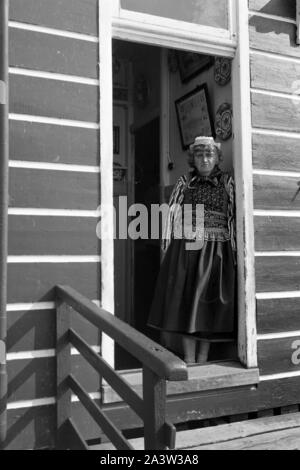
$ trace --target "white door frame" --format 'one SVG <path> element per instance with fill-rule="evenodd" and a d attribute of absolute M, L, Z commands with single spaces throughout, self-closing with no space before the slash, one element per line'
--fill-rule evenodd
<path fill-rule="evenodd" d="M 140 16 L 132 13 L 125 18 L 119 18 L 119 0 L 99 0 L 99 43 L 100 65 L 100 106 L 101 204 L 112 204 L 113 196 L 113 153 L 112 136 L 113 120 L 112 111 L 113 107 L 112 90 L 112 38 L 120 39 L 171 48 L 189 50 L 197 52 L 225 56 L 233 58 L 232 82 L 234 119 L 233 136 L 234 165 L 236 184 L 238 267 L 239 326 L 238 345 L 239 357 L 242 363 L 248 368 L 257 366 L 255 278 L 254 265 L 255 258 L 254 247 L 253 196 L 251 126 L 249 44 L 248 13 L 248 0 L 229 0 L 230 10 L 230 30 L 226 34 L 221 29 L 202 27 L 198 33 L 184 29 L 162 28 L 152 17 L 151 22 L 143 23 L 136 20 Z M 114 257 L 113 234 L 113 215 L 106 212 L 102 224 L 101 257 L 101 306 L 114 314 Z M 104 335 L 102 342 L 102 356 L 114 367 L 114 342 Z"/>

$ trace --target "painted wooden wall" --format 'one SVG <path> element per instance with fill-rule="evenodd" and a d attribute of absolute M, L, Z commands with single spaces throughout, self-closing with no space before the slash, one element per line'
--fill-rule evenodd
<path fill-rule="evenodd" d="M 98 61 L 97 0 L 10 0 L 10 184 L 8 286 L 8 333 L 9 411 L 8 448 L 39 448 L 53 445 L 55 422 L 55 359 L 54 284 L 59 283 L 69 284 L 93 300 L 100 300 L 100 278 L 99 242 L 95 235 L 99 197 Z M 300 197 L 292 202 L 300 177 L 300 103 L 299 96 L 300 48 L 295 46 L 295 0 L 249 0 L 250 50 L 255 223 L 258 350 L 262 380 L 257 390 L 231 391 L 227 393 L 172 400 L 169 405 L 170 420 L 177 421 L 252 411 L 299 402 L 300 364 L 292 362 L 296 342 L 300 340 Z M 98 393 L 99 379 L 88 372 L 87 364 L 74 355 L 73 366 L 77 376 L 83 378 L 89 391 Z M 122 427 L 137 424 L 128 417 L 126 408 L 114 407 L 109 412 Z M 81 323 L 80 327 L 90 343 L 99 346 L 98 334 Z M 76 415 L 82 418 L 83 414 L 74 403 Z"/>
<path fill-rule="evenodd" d="M 294 0 L 249 0 L 249 10 L 251 88 L 254 191 L 257 312 L 259 365 L 263 376 L 267 379 L 271 375 L 286 374 L 291 377 L 300 373 L 300 361 L 295 360 L 295 349 L 300 338 L 300 195 L 293 201 L 300 179 L 300 80 L 300 47 L 296 45 L 296 13 Z"/>
<path fill-rule="evenodd" d="M 54 284 L 61 283 L 72 286 L 91 299 L 100 301 L 100 245 L 96 236 L 97 208 L 100 202 L 99 155 L 98 5 L 98 0 L 10 0 L 10 157 L 8 295 L 8 368 L 9 380 L 8 397 L 9 409 L 8 448 L 46 447 L 53 444 L 55 423 L 55 331 Z M 99 377 L 91 374 L 87 365 L 79 356 L 73 355 L 73 367 L 77 375 L 83 379 L 90 393 L 99 391 Z M 75 322 L 92 345 L 99 347 L 99 333 L 75 317 Z"/>

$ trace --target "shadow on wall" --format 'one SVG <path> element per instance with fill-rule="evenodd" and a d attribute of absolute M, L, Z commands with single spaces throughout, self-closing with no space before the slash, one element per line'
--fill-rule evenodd
<path fill-rule="evenodd" d="M 295 26 L 293 24 L 266 18 L 262 18 L 254 14 L 250 17 L 249 26 L 254 28 L 257 33 L 270 33 L 272 32 L 278 35 L 282 34 L 290 37 L 290 47 L 296 47 L 295 40 Z M 259 1 L 253 1 L 249 3 L 251 11 L 251 5 L 266 3 L 261 9 L 257 9 L 259 13 L 264 13 L 296 20 L 296 0 L 270 0 L 269 2 Z"/>
<path fill-rule="evenodd" d="M 24 358 L 10 357 L 7 364 L 9 381 L 7 397 L 8 403 L 14 403 L 14 409 L 8 409 L 8 433 L 4 448 L 11 449 L 33 449 L 50 448 L 54 446 L 55 428 L 55 411 L 54 398 L 56 394 L 56 361 L 54 353 L 56 338 L 55 315 L 55 309 L 48 310 L 36 310 L 9 312 L 8 321 L 8 352 L 14 351 L 14 354 L 25 351 L 33 351 L 46 350 L 46 357 L 29 357 Z M 99 391 L 99 375 L 91 369 L 85 360 L 80 355 L 73 355 L 72 360 L 72 372 L 80 382 L 85 384 L 89 392 Z M 74 312 L 72 316 L 71 324 L 91 345 L 99 345 L 99 331 Z M 29 400 L 50 399 L 54 404 L 44 404 L 27 408 L 28 404 L 21 402 Z M 0 402 L 0 410 L 5 405 Z M 90 430 L 85 430 L 88 437 Z"/>
<path fill-rule="evenodd" d="M 249 0 L 249 9 L 252 10 L 254 9 L 255 5 L 264 5 L 260 8 L 257 8 L 259 12 L 267 14 L 282 16 L 295 19 L 296 17 L 296 1 L 294 0 Z"/>
<path fill-rule="evenodd" d="M 4 448 L 17 450 L 28 449 L 40 449 L 54 447 L 53 437 L 55 436 L 55 420 L 54 415 L 55 411 L 53 406 L 45 406 L 37 408 L 35 407 L 28 409 L 14 410 L 14 413 L 10 412 L 8 414 L 8 433 Z M 35 441 L 33 446 L 32 436 L 35 436 Z"/>

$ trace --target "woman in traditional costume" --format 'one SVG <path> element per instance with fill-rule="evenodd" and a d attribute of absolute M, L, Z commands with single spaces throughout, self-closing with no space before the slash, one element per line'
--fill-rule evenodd
<path fill-rule="evenodd" d="M 169 203 L 169 210 L 163 238 L 163 248 L 165 252 L 147 325 L 182 338 L 183 358 L 187 363 L 203 363 L 207 362 L 211 342 L 233 339 L 236 328 L 236 318 L 235 314 L 236 256 L 234 206 L 234 185 L 233 178 L 219 168 L 221 157 L 221 146 L 211 137 L 197 137 L 190 147 L 190 164 L 192 168 L 189 174 L 180 177 L 173 190 Z M 190 210 L 186 211 L 187 206 Z"/>

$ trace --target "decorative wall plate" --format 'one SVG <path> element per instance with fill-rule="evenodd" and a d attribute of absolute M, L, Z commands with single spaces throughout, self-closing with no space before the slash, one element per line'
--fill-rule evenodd
<path fill-rule="evenodd" d="M 228 140 L 231 137 L 232 133 L 232 109 L 231 105 L 227 103 L 223 103 L 218 109 L 216 115 L 216 121 L 215 123 L 216 133 L 219 138 L 224 141 Z"/>
<path fill-rule="evenodd" d="M 214 75 L 216 83 L 221 86 L 224 86 L 231 81 L 231 60 L 227 58 L 221 57 L 216 57 L 215 60 Z"/>
<path fill-rule="evenodd" d="M 114 161 L 113 168 L 113 179 L 114 181 L 118 181 L 120 182 L 124 180 L 126 175 L 127 168 L 121 166 L 119 163 L 115 162 Z"/>

